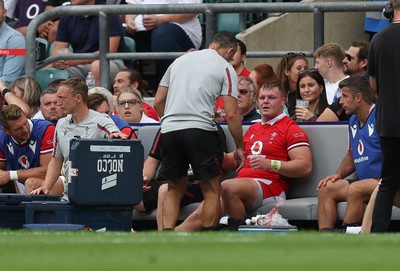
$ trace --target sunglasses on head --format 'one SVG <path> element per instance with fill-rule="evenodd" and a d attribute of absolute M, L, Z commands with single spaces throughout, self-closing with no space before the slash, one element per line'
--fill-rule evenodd
<path fill-rule="evenodd" d="M 289 52 L 284 56 L 288 57 L 292 57 L 301 56 L 305 57 L 306 56 L 305 53 L 299 52 Z"/>
<path fill-rule="evenodd" d="M 299 72 L 298 75 L 301 76 L 305 74 L 312 73 L 318 73 L 318 70 L 314 68 L 305 70 Z"/>
<path fill-rule="evenodd" d="M 300 53 L 294 52 L 289 52 L 284 56 L 285 60 L 286 69 L 290 68 L 287 66 L 289 66 L 288 63 L 289 59 L 300 56 L 300 57 L 304 57 L 307 56 L 303 53 L 299 52 Z"/>

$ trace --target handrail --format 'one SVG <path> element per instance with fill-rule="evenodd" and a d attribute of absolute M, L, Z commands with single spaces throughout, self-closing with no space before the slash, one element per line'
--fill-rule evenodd
<path fill-rule="evenodd" d="M 115 14 L 148 14 L 161 13 L 165 14 L 178 13 L 202 13 L 206 14 L 206 34 L 205 36 L 206 44 L 210 43 L 212 37 L 214 33 L 214 14 L 219 13 L 247 13 L 251 12 L 276 13 L 284 13 L 288 12 L 303 13 L 314 13 L 314 49 L 323 44 L 324 32 L 323 34 L 324 16 L 324 12 L 348 12 L 381 11 L 386 3 L 373 1 L 371 2 L 318 2 L 284 3 L 270 3 L 266 2 L 258 3 L 222 3 L 200 4 L 138 5 L 79 5 L 63 6 L 55 8 L 40 14 L 31 21 L 28 27 L 26 37 L 26 58 L 25 71 L 26 75 L 34 76 L 36 69 L 36 58 L 35 39 L 37 30 L 40 25 L 46 21 L 58 18 L 63 15 L 100 15 L 100 43 L 99 54 L 94 53 L 57 55 L 50 58 L 43 63 L 43 65 L 50 63 L 59 59 L 100 59 L 100 82 L 101 86 L 108 86 L 109 80 L 109 69 L 108 60 L 118 58 L 125 59 L 129 58 L 140 59 L 175 58 L 184 53 L 108 53 L 109 44 L 108 15 Z M 248 52 L 246 57 L 269 57 L 282 56 L 286 52 Z"/>

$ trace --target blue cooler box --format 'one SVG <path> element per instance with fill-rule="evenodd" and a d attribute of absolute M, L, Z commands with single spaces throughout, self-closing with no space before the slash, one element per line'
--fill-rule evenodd
<path fill-rule="evenodd" d="M 0 228 L 21 229 L 25 221 L 25 202 L 48 201 L 60 201 L 60 197 L 56 196 L 44 195 L 35 195 L 13 194 L 0 194 Z"/>
<path fill-rule="evenodd" d="M 84 225 L 94 230 L 103 229 L 107 231 L 130 231 L 132 227 L 132 206 L 109 206 L 105 207 L 87 206 L 76 206 L 63 202 L 27 202 L 25 205 L 25 218 L 26 224 L 77 224 Z"/>
<path fill-rule="evenodd" d="M 72 139 L 70 146 L 70 159 L 71 163 L 69 184 L 68 187 L 68 196 L 71 204 L 78 206 L 132 206 L 138 204 L 142 198 L 143 177 L 142 176 L 144 151 L 140 140 L 104 140 Z"/>

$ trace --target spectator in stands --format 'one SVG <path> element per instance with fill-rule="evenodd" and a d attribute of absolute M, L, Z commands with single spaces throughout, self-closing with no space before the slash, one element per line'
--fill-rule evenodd
<path fill-rule="evenodd" d="M 30 106 L 30 116 L 34 116 L 38 112 L 40 104 L 41 86 L 35 78 L 28 76 L 21 76 L 12 82 L 10 86 L 10 90 L 18 97 L 22 99 L 26 104 Z"/>
<path fill-rule="evenodd" d="M 328 105 L 326 94 L 325 84 L 324 80 L 318 70 L 312 69 L 308 70 L 302 71 L 298 73 L 297 90 L 297 94 L 296 96 L 305 101 L 308 101 L 308 107 L 300 106 L 296 106 L 295 112 L 291 117 L 297 121 L 315 121 Z"/>
<path fill-rule="evenodd" d="M 347 207 L 343 222 L 342 229 L 344 231 L 350 226 L 360 226 L 365 207 L 373 191 L 377 186 L 380 178 L 382 165 L 381 150 L 379 139 L 376 129 L 375 108 L 372 97 L 372 89 L 366 79 L 361 76 L 352 76 L 340 82 L 339 86 L 343 91 L 340 101 L 347 114 L 352 115 L 349 121 L 349 148 L 339 167 L 335 173 L 326 177 L 320 181 L 317 188 L 318 192 L 318 224 L 320 230 L 334 230 L 337 218 L 337 203 L 343 201 L 347 201 Z M 354 172 L 357 176 L 358 180 L 344 179 Z"/>
<path fill-rule="evenodd" d="M 0 81 L 4 83 L 8 87 L 11 83 L 13 81 L 21 75 L 22 75 L 24 71 L 25 59 L 25 40 L 22 34 L 7 25 L 5 21 L 6 17 L 6 10 L 4 7 L 4 1 L 0 0 L 0 67 Z"/>
<path fill-rule="evenodd" d="M 21 108 L 16 105 L 12 104 L 4 107 L 0 110 L 0 119 L 2 126 L 0 133 L 0 189 L 4 193 L 25 193 L 24 182 L 31 177 L 44 178 L 46 173 L 53 149 L 53 140 L 55 128 L 53 124 L 44 120 L 28 120 Z"/>
<path fill-rule="evenodd" d="M 344 52 L 338 43 L 327 43 L 316 49 L 314 53 L 315 61 L 315 67 L 325 80 L 325 85 L 327 96 L 328 104 L 333 104 L 331 103 L 339 98 L 341 94 L 338 89 L 338 85 L 340 81 L 347 77 L 344 73 L 343 64 L 343 60 L 345 56 Z"/>
<path fill-rule="evenodd" d="M 250 72 L 245 66 L 245 64 L 247 49 L 246 45 L 241 40 L 237 39 L 237 49 L 235 54 L 230 62 L 234 68 L 238 76 L 240 76 L 249 77 L 250 73 Z"/>
<path fill-rule="evenodd" d="M 57 32 L 59 20 L 57 19 L 53 19 L 55 20 L 50 20 L 43 23 L 38 27 L 38 31 L 39 37 L 48 40 L 51 45 L 56 39 Z M 48 11 L 56 7 L 61 6 L 70 5 L 72 1 L 68 0 L 48 0 L 45 7 L 44 11 Z"/>
<path fill-rule="evenodd" d="M 70 171 L 69 150 L 70 140 L 75 137 L 92 139 L 113 138 L 120 138 L 127 139 L 126 135 L 120 132 L 108 115 L 102 114 L 91 110 L 87 107 L 88 89 L 84 80 L 77 78 L 70 78 L 60 83 L 57 91 L 58 103 L 66 117 L 60 119 L 57 124 L 56 128 L 54 152 L 48 167 L 46 177 L 39 188 L 31 186 L 31 194 L 49 194 L 54 185 L 64 184 L 64 196 L 68 195 L 68 185 L 64 176 L 59 177 L 63 164 L 65 169 L 65 176 L 69 177 Z"/>
<path fill-rule="evenodd" d="M 351 45 L 345 54 L 345 58 L 343 59 L 344 73 L 349 76 L 357 75 L 360 76 L 367 76 L 366 73 L 368 62 L 368 57 L 369 43 L 360 41 L 362 42 L 354 41 Z M 316 121 L 348 121 L 351 116 L 346 114 L 340 103 L 340 99 L 337 99 L 325 109 L 323 113 L 319 117 Z"/>
<path fill-rule="evenodd" d="M 185 52 L 192 48 L 199 49 L 202 41 L 202 32 L 200 22 L 198 18 L 198 14 L 148 14 L 144 15 L 140 14 L 126 14 L 125 19 L 127 34 L 135 40 L 136 44 L 136 50 L 139 52 Z M 126 0 L 127 4 L 174 4 L 183 3 L 187 4 L 202 3 L 202 0 L 171 0 L 167 1 L 143 0 Z M 173 60 L 169 59 L 167 60 L 156 60 L 157 84 Z"/>
<path fill-rule="evenodd" d="M 17 3 L 15 11 L 14 18 L 17 20 L 15 25 L 13 27 L 18 31 L 25 36 L 26 36 L 27 29 L 29 24 L 31 20 L 41 13 L 45 11 L 47 1 L 41 0 L 16 0 Z"/>
<path fill-rule="evenodd" d="M 254 67 L 249 76 L 252 80 L 256 88 L 257 92 L 261 87 L 264 84 L 271 81 L 278 81 L 278 79 L 272 67 L 268 64 L 261 64 Z"/>
<path fill-rule="evenodd" d="M 64 117 L 64 115 L 61 109 L 57 104 L 57 90 L 52 88 L 48 88 L 41 93 L 40 100 L 40 105 L 39 110 L 34 116 L 32 119 L 45 119 L 55 124 L 57 123 L 60 118 Z"/>
<path fill-rule="evenodd" d="M 159 123 L 159 122 L 149 117 L 143 112 L 142 105 L 142 97 L 139 91 L 131 87 L 119 91 L 117 98 L 117 108 L 118 116 L 130 124 L 137 123 Z"/>
<path fill-rule="evenodd" d="M 136 138 L 136 136 L 133 130 L 130 125 L 119 117 L 112 114 L 112 110 L 109 104 L 109 100 L 107 96 L 106 96 L 100 92 L 93 91 L 91 94 L 89 90 L 88 102 L 87 100 L 87 102 L 89 109 L 91 109 L 100 113 L 104 113 L 108 115 L 109 115 L 116 125 L 120 130 L 123 133 L 130 139 L 132 138 Z"/>
<path fill-rule="evenodd" d="M 250 73 L 250 72 L 245 66 L 246 54 L 247 50 L 246 46 L 242 41 L 237 39 L 237 49 L 235 54 L 230 62 L 235 70 L 238 76 L 249 77 Z M 216 102 L 216 108 L 215 110 L 221 118 L 221 121 L 225 120 L 225 115 L 223 101 L 222 97 L 219 97 Z"/>
<path fill-rule="evenodd" d="M 185 191 L 187 182 L 187 170 L 190 163 L 194 173 L 199 179 L 205 202 L 201 217 L 202 223 L 205 228 L 215 226 L 218 222 L 220 206 L 219 198 L 220 192 L 221 165 L 223 152 L 215 123 L 213 122 L 215 103 L 217 98 L 222 95 L 225 109 L 227 122 L 236 146 L 235 157 L 239 168 L 243 165 L 244 159 L 241 121 L 237 109 L 237 76 L 233 68 L 229 63 L 237 49 L 237 42 L 233 34 L 227 31 L 221 31 L 214 35 L 213 39 L 208 49 L 191 52 L 180 57 L 171 64 L 160 83 L 155 99 L 154 106 L 162 119 L 161 128 L 162 160 L 165 164 L 168 183 L 168 191 L 165 197 L 163 212 L 163 228 L 173 229 L 177 221 L 179 210 L 179 203 Z"/>
<path fill-rule="evenodd" d="M 139 90 L 143 98 L 143 94 L 146 90 L 145 84 L 147 83 L 142 79 L 142 75 L 136 70 L 127 68 L 129 69 L 124 69 L 117 73 L 115 78 L 113 87 L 114 91 L 114 102 L 113 104 L 114 108 L 114 112 L 116 112 L 118 107 L 117 106 L 117 96 L 120 90 L 130 87 Z M 143 101 L 142 104 L 142 108 L 145 114 L 149 117 L 159 121 L 158 115 L 154 108 L 147 103 Z"/>
<path fill-rule="evenodd" d="M 296 101 L 299 97 L 296 96 L 297 90 L 297 85 L 298 73 L 308 69 L 308 61 L 304 53 L 289 52 L 279 62 L 276 70 L 276 74 L 285 91 L 288 93 L 287 106 L 289 112 L 289 116 L 293 115 L 294 111 L 295 111 Z"/>
<path fill-rule="evenodd" d="M 286 93 L 277 81 L 272 81 L 263 85 L 258 92 L 257 100 L 262 116 L 262 121 L 250 126 L 244 136 L 244 145 L 246 158 L 244 167 L 240 170 L 235 178 L 223 181 L 221 199 L 224 210 L 220 214 L 226 214 L 236 219 L 245 219 L 247 213 L 261 207 L 263 203 L 276 201 L 276 197 L 286 198 L 289 187 L 288 179 L 305 177 L 311 174 L 312 168 L 312 157 L 307 136 L 301 128 L 282 111 L 286 101 Z M 198 209 L 187 218 L 176 230 L 197 230 L 202 228 L 198 214 L 203 207 L 201 204 Z M 232 153 L 224 157 L 226 168 L 236 168 L 237 164 L 232 158 Z M 276 148 L 269 148 L 273 143 Z"/>
<path fill-rule="evenodd" d="M 382 150 L 382 181 L 377 194 L 373 215 L 371 232 L 382 232 L 387 231 L 391 216 L 393 201 L 400 184 L 399 160 L 400 140 L 400 129 L 398 122 L 400 115 L 399 99 L 400 79 L 398 75 L 400 56 L 398 52 L 400 45 L 400 32 L 399 28 L 400 16 L 400 0 L 390 0 L 390 4 L 393 10 L 392 19 L 392 24 L 376 34 L 371 42 L 369 53 L 368 73 L 370 77 L 370 82 L 374 91 L 374 95 L 378 94 L 376 120 L 377 126 L 377 132 L 379 136 Z"/>
<path fill-rule="evenodd" d="M 16 6 L 18 2 L 19 1 L 13 0 L 4 0 L 4 7 L 6 10 L 7 20 L 9 19 L 13 19 L 14 14 Z"/>
<path fill-rule="evenodd" d="M 256 90 L 253 82 L 249 77 L 240 76 L 238 79 L 238 109 L 239 113 L 242 118 L 242 123 L 253 122 L 257 122 L 261 120 L 261 116 L 258 112 L 256 106 Z"/>
<path fill-rule="evenodd" d="M 0 108 L 5 104 L 11 105 L 12 104 L 18 105 L 23 111 L 26 117 L 29 118 L 31 117 L 31 110 L 28 104 L 23 101 L 22 99 L 15 95 L 12 91 L 7 88 L 5 84 L 1 81 L 0 82 L 0 94 L 1 92 L 0 99 Z"/>
<path fill-rule="evenodd" d="M 50 54 L 54 55 L 60 51 L 67 49 L 70 45 L 75 53 L 88 53 L 99 52 L 99 15 L 93 16 L 61 16 L 60 21 L 58 25 L 57 36 L 53 50 Z M 98 59 L 92 60 L 84 59 L 86 60 L 63 60 L 52 63 L 56 69 L 64 69 L 69 73 L 71 77 L 86 78 L 88 72 L 93 72 L 97 86 L 100 82 L 99 78 L 100 74 L 100 62 Z M 123 38 L 124 33 L 122 26 L 122 21 L 118 15 L 108 15 L 110 34 L 109 45 L 109 52 L 129 52 L 129 49 L 126 45 Z M 117 73 L 128 65 L 132 65 L 131 61 L 124 61 L 120 59 L 110 60 L 110 77 L 113 79 Z M 100 0 L 82 0 L 73 3 L 73 5 L 94 5 L 105 4 Z"/>
<path fill-rule="evenodd" d="M 117 111 L 118 115 L 124 120 L 129 123 L 159 123 L 159 122 L 149 117 L 143 112 L 142 103 L 143 103 L 142 96 L 138 90 L 129 86 L 128 88 L 122 90 L 118 93 L 117 100 Z"/>

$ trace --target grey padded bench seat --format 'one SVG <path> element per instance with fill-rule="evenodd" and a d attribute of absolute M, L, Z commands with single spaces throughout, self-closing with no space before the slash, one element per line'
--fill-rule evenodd
<path fill-rule="evenodd" d="M 314 229 L 317 225 L 317 204 L 318 204 L 316 187 L 320 180 L 329 174 L 334 173 L 340 164 L 348 148 L 348 132 L 347 123 L 315 123 L 305 122 L 299 124 L 304 130 L 308 136 L 313 157 L 313 170 L 311 175 L 306 178 L 292 180 L 287 198 L 286 204 L 279 207 L 279 213 L 292 224 L 302 226 L 307 225 Z M 142 126 L 138 127 L 138 137 L 142 142 L 144 149 L 145 159 L 152 145 L 154 137 L 159 128 L 159 124 L 150 126 Z M 141 221 L 155 221 L 156 217 L 156 209 L 148 214 L 135 211 L 133 213 L 133 226 Z M 275 205 L 270 203 L 264 205 L 253 212 L 247 215 L 251 217 L 257 214 L 267 214 Z M 179 220 L 183 220 L 196 208 L 198 204 L 192 204 L 181 209 Z M 229 132 L 227 125 L 222 125 L 227 138 L 228 151 L 232 151 L 235 147 L 234 142 Z M 345 201 L 338 204 L 338 220 L 342 220 L 344 216 L 346 205 Z M 400 208 L 393 207 L 392 220 L 400 220 Z M 243 134 L 249 126 L 250 125 L 243 125 Z"/>

